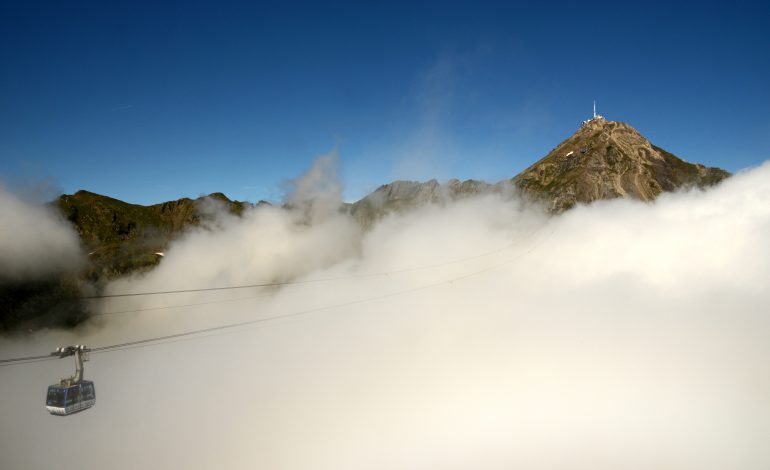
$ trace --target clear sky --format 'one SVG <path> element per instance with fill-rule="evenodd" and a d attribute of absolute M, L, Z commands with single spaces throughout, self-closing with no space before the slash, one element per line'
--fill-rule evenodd
<path fill-rule="evenodd" d="M 770 159 L 770 3 L 642 2 L 432 2 L 326 2 L 308 3 L 200 1 L 100 1 L 91 3 L 74 1 L 2 1 L 0 14 L 0 178 L 10 186 L 48 182 L 67 194 L 82 188 L 142 205 L 219 191 L 239 200 L 279 199 L 286 180 L 305 171 L 317 155 L 338 151 L 346 199 L 353 200 L 393 179 L 478 178 L 493 181 L 512 177 L 572 134 L 591 111 L 592 99 L 608 119 L 628 122 L 656 144 L 686 159 L 735 171 Z"/>

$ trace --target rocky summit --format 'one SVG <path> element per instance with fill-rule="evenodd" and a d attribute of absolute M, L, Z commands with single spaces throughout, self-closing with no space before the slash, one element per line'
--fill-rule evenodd
<path fill-rule="evenodd" d="M 530 198 L 544 203 L 549 211 L 557 213 L 568 209 L 579 203 L 589 203 L 599 199 L 629 198 L 651 201 L 664 191 L 672 191 L 690 186 L 703 187 L 715 184 L 731 175 L 724 170 L 687 162 L 652 144 L 634 128 L 626 123 L 609 121 L 600 116 L 585 122 L 570 138 L 561 143 L 543 158 L 513 178 L 511 182 Z"/>

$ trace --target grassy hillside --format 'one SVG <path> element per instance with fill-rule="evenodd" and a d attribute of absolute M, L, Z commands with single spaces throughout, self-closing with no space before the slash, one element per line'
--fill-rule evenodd
<path fill-rule="evenodd" d="M 201 221 L 210 216 L 216 205 L 224 208 L 233 214 L 240 215 L 247 203 L 232 201 L 220 192 L 193 200 L 186 198 L 149 206 L 136 205 L 86 191 L 80 191 L 72 195 L 63 195 L 55 203 L 64 217 L 73 224 L 89 254 L 90 265 L 87 277 L 92 281 L 108 279 L 154 266 L 160 258 L 154 253 L 164 251 L 172 239 L 189 227 L 198 225 Z"/>

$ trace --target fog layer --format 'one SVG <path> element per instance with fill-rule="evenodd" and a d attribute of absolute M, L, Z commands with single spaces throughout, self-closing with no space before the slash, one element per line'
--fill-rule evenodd
<path fill-rule="evenodd" d="M 35 278 L 75 267 L 81 260 L 82 255 L 77 235 L 74 230 L 51 209 L 41 204 L 30 203 L 20 199 L 0 185 L 0 279 L 11 279 L 15 280 Z"/>
<path fill-rule="evenodd" d="M 139 292 L 294 280 L 301 285 L 101 300 L 99 325 L 78 334 L 42 333 L 26 342 L 0 344 L 0 357 L 44 353 L 61 344 L 78 343 L 96 346 L 263 318 L 272 321 L 136 348 L 92 355 L 85 374 L 97 384 L 96 407 L 66 419 L 50 417 L 43 407 L 45 387 L 71 371 L 72 363 L 62 360 L 0 368 L 0 462 L 4 468 L 53 468 L 65 460 L 81 468 L 458 469 L 767 469 L 770 465 L 770 292 L 770 164 L 734 176 L 714 189 L 664 195 L 652 204 L 621 200 L 595 203 L 552 218 L 515 201 L 489 196 L 433 206 L 385 218 L 364 234 L 344 213 L 258 207 L 237 218 L 223 215 L 217 225 L 188 235 L 171 246 L 159 267 L 147 275 L 114 283 L 110 292 Z M 320 196 L 315 190 L 290 202 L 300 207 Z M 335 184 L 305 186 L 302 180 L 295 187 L 336 188 Z"/>

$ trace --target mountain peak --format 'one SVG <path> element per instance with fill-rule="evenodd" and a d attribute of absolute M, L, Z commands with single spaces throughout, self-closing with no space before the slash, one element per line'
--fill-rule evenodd
<path fill-rule="evenodd" d="M 670 191 L 689 186 L 705 187 L 714 184 L 729 176 L 729 172 L 716 168 L 708 168 L 701 165 L 689 163 L 654 145 L 628 123 L 605 120 L 601 115 L 583 123 L 573 135 L 561 143 L 543 158 L 511 180 L 526 194 L 534 199 L 544 201 L 551 212 L 561 212 L 579 203 L 589 203 L 595 200 L 623 197 L 651 201 L 664 191 Z"/>

